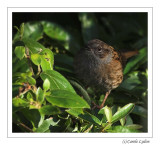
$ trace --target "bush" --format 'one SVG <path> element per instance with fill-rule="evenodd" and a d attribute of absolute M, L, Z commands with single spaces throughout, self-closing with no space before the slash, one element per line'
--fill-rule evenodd
<path fill-rule="evenodd" d="M 148 80 L 147 65 L 147 13 L 70 13 L 66 14 L 58 13 L 53 13 L 51 14 L 42 14 L 42 19 L 44 16 L 51 17 L 47 20 L 29 21 L 25 23 L 21 23 L 20 27 L 14 26 L 17 31 L 13 37 L 13 50 L 12 61 L 13 65 L 12 74 L 13 79 L 12 83 L 13 105 L 13 132 L 98 132 L 147 132 L 147 108 L 148 104 L 147 100 L 147 84 Z M 112 91 L 107 100 L 103 109 L 92 109 L 92 101 L 100 105 L 104 97 L 104 92 L 96 91 L 92 87 L 85 88 L 83 83 L 75 77 L 73 66 L 74 57 L 78 50 L 89 40 L 96 38 L 108 43 L 122 51 L 138 50 L 139 54 L 129 59 L 124 69 L 124 79 L 122 84 L 116 89 Z M 35 14 L 27 14 L 30 18 L 32 20 Z M 54 21 L 49 21 L 54 14 Z M 38 19 L 40 19 L 41 15 L 38 13 Z M 15 14 L 13 18 L 18 19 Z M 62 22 L 66 19 L 66 23 Z"/>

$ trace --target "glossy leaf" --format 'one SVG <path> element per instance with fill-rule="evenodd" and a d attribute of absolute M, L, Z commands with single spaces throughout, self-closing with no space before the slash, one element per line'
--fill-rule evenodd
<path fill-rule="evenodd" d="M 131 59 L 132 60 L 128 62 L 124 70 L 124 74 L 126 74 L 132 70 L 136 68 L 141 64 L 147 61 L 147 49 L 145 48 L 141 48 L 143 49 L 139 50 L 139 54 Z"/>
<path fill-rule="evenodd" d="M 104 108 L 104 112 L 106 117 L 109 123 L 110 122 L 112 121 L 112 109 L 110 107 L 106 106 Z"/>
<path fill-rule="evenodd" d="M 87 102 L 90 106 L 91 104 L 91 100 L 89 95 L 87 91 L 79 84 L 75 81 L 73 80 L 69 80 L 71 84 L 79 90 L 81 94 Z"/>
<path fill-rule="evenodd" d="M 41 61 L 41 56 L 38 54 L 31 54 L 31 58 L 32 62 L 36 65 L 40 65 Z"/>
<path fill-rule="evenodd" d="M 53 119 L 54 118 L 50 118 L 43 121 L 43 123 L 34 131 L 37 132 L 44 133 L 45 132 L 49 129 L 50 125 L 54 126 L 58 124 L 58 122 L 54 122 Z"/>
<path fill-rule="evenodd" d="M 123 127 L 125 125 L 126 117 L 124 117 L 120 119 L 120 122 Z M 122 107 L 118 107 L 118 112 L 121 108 Z"/>
<path fill-rule="evenodd" d="M 135 105 L 132 103 L 130 103 L 126 105 L 120 109 L 113 115 L 112 119 L 112 123 L 113 123 L 119 120 L 129 114 L 133 109 Z"/>
<path fill-rule="evenodd" d="M 30 52 L 33 53 L 39 53 L 46 48 L 41 44 L 40 43 L 35 41 L 35 40 L 28 38 L 23 38 L 22 40 L 27 48 L 29 48 Z"/>
<path fill-rule="evenodd" d="M 12 99 L 12 104 L 16 107 L 27 107 L 29 104 L 29 102 L 24 99 L 18 98 L 17 99 L 16 97 Z"/>
<path fill-rule="evenodd" d="M 68 113 L 76 117 L 78 117 L 87 121 L 88 122 L 96 124 L 101 125 L 101 121 L 95 116 L 86 111 L 83 113 L 82 112 L 82 111 L 78 109 L 73 108 L 65 111 L 69 112 Z"/>
<path fill-rule="evenodd" d="M 38 125 L 41 119 L 41 117 L 39 111 L 36 109 L 30 109 L 30 110 L 27 108 L 23 108 L 25 109 L 21 109 L 20 112 L 22 112 L 25 118 L 29 121 L 30 121 L 33 127 L 33 132 L 37 127 L 38 129 Z"/>
<path fill-rule="evenodd" d="M 50 83 L 50 88 L 51 90 L 55 89 L 59 89 L 71 91 L 71 92 L 76 93 L 72 86 L 71 85 L 67 80 L 66 78 L 56 71 L 52 70 L 48 70 L 43 72 L 42 71 L 41 75 L 40 75 L 43 81 L 46 79 L 48 79 Z"/>
<path fill-rule="evenodd" d="M 27 94 L 27 100 L 29 101 L 33 101 L 33 96 L 29 91 Z"/>
<path fill-rule="evenodd" d="M 17 46 L 14 51 L 16 55 L 19 59 L 22 59 L 24 57 L 25 53 L 25 47 L 23 46 Z"/>
<path fill-rule="evenodd" d="M 133 113 L 137 115 L 141 116 L 145 118 L 147 117 L 147 110 L 143 107 L 138 105 L 137 104 L 132 112 Z"/>
<path fill-rule="evenodd" d="M 43 88 L 45 91 L 49 89 L 50 87 L 50 83 L 48 79 L 45 79 L 43 83 Z"/>
<path fill-rule="evenodd" d="M 131 129 L 125 126 L 115 126 L 111 127 L 108 131 L 107 129 L 107 132 L 112 133 L 138 133 L 139 131 L 135 129 Z"/>
<path fill-rule="evenodd" d="M 55 106 L 50 105 L 46 105 L 42 107 L 39 109 L 39 110 L 41 114 L 46 115 L 51 115 L 60 114 L 61 112 L 59 108 Z"/>
<path fill-rule="evenodd" d="M 48 70 L 53 70 L 53 66 L 54 60 L 53 53 L 50 49 L 46 49 L 44 50 L 40 53 L 41 57 L 41 66 L 43 71 Z"/>
<path fill-rule="evenodd" d="M 87 103 L 86 101 L 76 94 L 69 91 L 63 90 L 53 90 L 49 96 L 46 96 L 47 101 L 51 103 L 53 105 L 60 106 L 58 107 L 71 108 L 90 108 L 90 107 Z"/>
<path fill-rule="evenodd" d="M 132 129 L 140 129 L 144 127 L 138 124 L 130 124 L 132 125 L 127 125 L 127 128 Z"/>
<path fill-rule="evenodd" d="M 67 32 L 61 27 L 58 25 L 57 24 L 45 21 L 42 21 L 42 24 L 44 29 L 44 33 L 50 37 L 50 38 L 55 39 L 66 41 L 69 40 L 69 36 Z"/>
<path fill-rule="evenodd" d="M 26 79 L 29 84 L 34 85 L 36 84 L 36 81 L 33 77 L 27 76 Z"/>
<path fill-rule="evenodd" d="M 19 30 L 21 38 L 23 37 L 24 31 L 24 24 L 23 22 L 20 26 L 20 29 Z"/>
<path fill-rule="evenodd" d="M 43 103 L 44 99 L 44 94 L 43 90 L 39 87 L 36 92 L 36 97 L 38 102 Z"/>
<path fill-rule="evenodd" d="M 24 27 L 24 31 L 23 38 L 25 37 L 26 38 L 30 38 L 34 40 L 38 40 L 42 37 L 43 31 L 43 26 L 38 22 L 27 22 L 29 23 L 25 23 Z"/>

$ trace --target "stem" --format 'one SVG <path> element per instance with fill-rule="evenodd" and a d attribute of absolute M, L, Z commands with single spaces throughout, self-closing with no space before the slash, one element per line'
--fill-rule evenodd
<path fill-rule="evenodd" d="M 93 123 L 88 129 L 84 131 L 84 133 L 88 133 L 93 127 Z"/>
<path fill-rule="evenodd" d="M 100 131 L 103 132 L 107 129 L 109 129 L 112 125 L 112 123 L 108 122 L 110 123 L 107 123 L 103 129 Z"/>
<path fill-rule="evenodd" d="M 41 73 L 41 69 L 39 64 L 38 67 L 38 71 L 35 77 L 37 79 L 38 78 L 40 73 Z"/>
<path fill-rule="evenodd" d="M 34 131 L 24 124 L 20 122 L 14 120 L 13 122 L 19 126 L 23 127 L 25 129 L 30 132 L 34 132 Z"/>
<path fill-rule="evenodd" d="M 29 50 L 27 46 L 26 48 L 26 51 L 27 59 L 30 71 L 32 72 L 32 76 L 34 76 L 34 72 L 32 67 L 29 54 Z"/>

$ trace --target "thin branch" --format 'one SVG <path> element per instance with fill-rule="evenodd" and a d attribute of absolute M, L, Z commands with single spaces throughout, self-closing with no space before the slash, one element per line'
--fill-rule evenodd
<path fill-rule="evenodd" d="M 32 67 L 29 54 L 29 50 L 27 46 L 26 48 L 26 51 L 27 59 L 30 71 L 32 72 L 32 76 L 34 76 L 34 72 Z"/>
<path fill-rule="evenodd" d="M 25 129 L 30 132 L 34 132 L 34 131 L 24 124 L 20 122 L 14 120 L 13 122 L 19 126 L 23 127 Z"/>

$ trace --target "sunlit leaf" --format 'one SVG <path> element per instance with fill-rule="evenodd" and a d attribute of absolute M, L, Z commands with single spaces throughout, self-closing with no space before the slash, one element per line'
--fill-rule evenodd
<path fill-rule="evenodd" d="M 14 49 L 16 50 L 14 51 L 16 55 L 19 59 L 22 59 L 24 57 L 25 53 L 25 47 L 23 46 L 18 46 Z"/>
<path fill-rule="evenodd" d="M 86 101 L 76 94 L 69 91 L 63 90 L 53 90 L 49 96 L 46 96 L 47 101 L 51 103 L 53 105 L 60 106 L 58 107 L 71 108 L 90 108 L 90 107 L 87 103 Z"/>
<path fill-rule="evenodd" d="M 23 38 L 22 40 L 27 48 L 29 48 L 30 52 L 33 53 L 39 53 L 46 48 L 43 46 L 43 45 L 36 41 L 32 39 L 28 38 Z"/>
<path fill-rule="evenodd" d="M 16 97 L 12 99 L 12 104 L 16 107 L 27 107 L 29 104 L 29 102 L 24 99 L 18 98 L 17 99 Z"/>
<path fill-rule="evenodd" d="M 112 119 L 112 123 L 113 123 L 124 117 L 130 113 L 133 109 L 135 105 L 132 103 L 130 103 L 126 105 L 120 109 L 113 115 Z"/>
<path fill-rule="evenodd" d="M 71 91 L 71 92 L 75 93 L 75 91 L 71 85 L 67 80 L 66 78 L 56 71 L 52 70 L 48 70 L 43 72 L 42 71 L 41 75 L 40 75 L 43 81 L 46 79 L 48 79 L 50 83 L 50 88 L 51 90 L 55 89 L 59 89 Z"/>
<path fill-rule="evenodd" d="M 44 90 L 48 90 L 50 87 L 50 83 L 48 79 L 45 79 L 43 84 L 43 88 Z"/>

